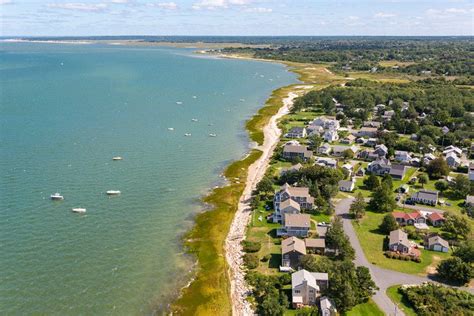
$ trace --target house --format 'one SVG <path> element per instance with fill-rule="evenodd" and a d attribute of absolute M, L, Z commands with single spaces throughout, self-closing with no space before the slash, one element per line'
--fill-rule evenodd
<path fill-rule="evenodd" d="M 350 177 L 350 174 L 351 176 L 353 170 L 353 166 L 349 163 L 347 163 L 343 165 L 342 164 L 341 168 L 347 171 Z"/>
<path fill-rule="evenodd" d="M 408 237 L 406 233 L 400 229 L 396 229 L 398 230 L 391 231 L 389 235 L 389 250 L 392 251 L 397 252 L 404 253 L 408 254 L 410 251 L 411 245 L 408 239 Z"/>
<path fill-rule="evenodd" d="M 299 204 L 301 209 L 312 209 L 314 204 L 314 199 L 309 193 L 309 188 L 305 187 L 293 187 L 285 183 L 280 189 L 274 196 L 274 206 L 276 210 L 280 210 L 280 203 L 289 199 L 291 199 L 295 201 Z"/>
<path fill-rule="evenodd" d="M 336 316 L 338 313 L 333 301 L 326 297 L 321 297 L 320 300 L 320 310 L 321 316 Z"/>
<path fill-rule="evenodd" d="M 395 179 L 400 179 L 400 180 L 404 178 L 406 171 L 406 166 L 398 164 L 395 164 L 390 167 L 389 174 Z"/>
<path fill-rule="evenodd" d="M 415 223 L 419 224 L 420 223 L 426 223 L 426 219 L 423 214 L 419 211 L 415 211 L 411 213 L 399 212 L 394 211 L 396 212 L 392 212 L 392 215 L 395 219 L 400 225 L 414 225 Z"/>
<path fill-rule="evenodd" d="M 419 166 L 421 165 L 421 161 L 420 158 L 414 157 L 416 158 L 412 158 L 410 162 L 411 165 L 414 166 Z"/>
<path fill-rule="evenodd" d="M 436 158 L 437 157 L 432 154 L 433 153 L 428 153 L 423 156 L 423 163 L 424 165 L 428 165 L 430 162 Z"/>
<path fill-rule="evenodd" d="M 338 140 L 339 138 L 338 132 L 335 130 L 326 130 L 323 135 L 323 139 L 328 142 L 333 142 Z"/>
<path fill-rule="evenodd" d="M 445 155 L 445 156 L 450 153 L 454 153 L 458 156 L 461 157 L 462 153 L 462 150 L 455 146 L 451 145 L 444 148 L 446 149 L 443 151 L 443 155 Z"/>
<path fill-rule="evenodd" d="M 357 131 L 356 136 L 361 137 L 374 137 L 377 135 L 378 129 L 373 127 L 363 127 Z"/>
<path fill-rule="evenodd" d="M 411 195 L 410 200 L 416 203 L 427 204 L 432 206 L 437 204 L 438 202 L 438 191 L 422 190 L 421 190 Z"/>
<path fill-rule="evenodd" d="M 380 127 L 382 123 L 381 122 L 373 121 L 365 121 L 363 124 L 364 127 L 366 127 L 379 128 Z"/>
<path fill-rule="evenodd" d="M 468 195 L 466 198 L 465 204 L 468 206 L 474 206 L 474 195 Z"/>
<path fill-rule="evenodd" d="M 307 127 L 307 131 L 308 135 L 312 136 L 313 135 L 320 135 L 324 132 L 324 128 L 322 126 L 318 126 L 310 125 Z"/>
<path fill-rule="evenodd" d="M 303 241 L 305 242 L 306 250 L 308 253 L 323 254 L 324 254 L 326 246 L 325 243 L 325 239 L 323 238 L 307 238 Z"/>
<path fill-rule="evenodd" d="M 474 181 L 474 163 L 472 162 L 469 164 L 468 177 L 470 181 Z"/>
<path fill-rule="evenodd" d="M 358 158 L 361 159 L 372 161 L 375 160 L 380 157 L 374 150 L 365 149 L 360 152 L 359 151 Z"/>
<path fill-rule="evenodd" d="M 394 159 L 402 163 L 409 163 L 412 158 L 408 152 L 406 151 L 395 151 Z"/>
<path fill-rule="evenodd" d="M 307 237 L 311 226 L 311 220 L 310 215 L 306 214 L 285 214 L 283 222 L 285 223 L 281 229 L 277 229 L 277 236 L 290 236 Z"/>
<path fill-rule="evenodd" d="M 326 236 L 326 235 L 328 228 L 327 226 L 321 226 L 317 225 L 316 229 L 318 237 L 321 238 L 325 238 Z"/>
<path fill-rule="evenodd" d="M 331 168 L 337 168 L 337 160 L 330 158 L 317 157 L 316 164 L 324 166 Z"/>
<path fill-rule="evenodd" d="M 430 222 L 432 226 L 437 227 L 443 225 L 445 221 L 445 219 L 442 213 L 435 212 L 431 212 L 427 217 L 428 221 Z"/>
<path fill-rule="evenodd" d="M 289 172 L 297 171 L 299 170 L 303 167 L 301 163 L 299 163 L 297 164 L 287 168 L 282 168 L 280 172 L 280 175 L 283 175 Z"/>
<path fill-rule="evenodd" d="M 447 126 L 443 126 L 442 129 L 441 128 L 443 134 L 447 134 L 450 130 Z"/>
<path fill-rule="evenodd" d="M 306 254 L 306 250 L 305 241 L 296 237 L 289 237 L 289 238 L 282 240 L 281 244 L 282 248 L 282 267 L 290 267 L 294 269 L 300 266 L 301 258 Z"/>
<path fill-rule="evenodd" d="M 388 153 L 388 149 L 384 144 L 380 144 L 375 146 L 374 153 L 375 153 L 380 157 L 386 157 L 386 156 Z"/>
<path fill-rule="evenodd" d="M 329 144 L 326 143 L 322 145 L 317 149 L 318 154 L 322 154 L 329 155 L 331 151 L 332 148 L 331 147 Z"/>
<path fill-rule="evenodd" d="M 350 144 L 354 143 L 354 142 L 356 138 L 354 135 L 350 134 L 340 141 L 340 142 L 346 144 Z"/>
<path fill-rule="evenodd" d="M 461 163 L 461 159 L 452 151 L 448 153 L 445 158 L 446 162 L 450 168 L 457 168 Z"/>
<path fill-rule="evenodd" d="M 364 145 L 366 146 L 370 146 L 373 147 L 377 145 L 377 138 L 371 137 L 373 138 L 368 138 L 368 139 L 365 143 Z"/>
<path fill-rule="evenodd" d="M 438 235 L 436 235 L 427 239 L 426 246 L 425 244 L 426 249 L 428 249 L 434 251 L 445 252 L 445 253 L 449 251 L 449 243 Z"/>
<path fill-rule="evenodd" d="M 386 120 L 391 120 L 391 119 L 395 113 L 395 111 L 393 110 L 387 110 L 386 112 L 385 110 L 382 116 L 383 119 Z"/>
<path fill-rule="evenodd" d="M 285 137 L 290 138 L 303 138 L 307 136 L 307 131 L 305 127 L 292 127 L 289 132 L 285 134 Z"/>
<path fill-rule="evenodd" d="M 354 146 L 356 145 L 348 146 L 336 145 L 332 147 L 332 155 L 335 156 L 342 156 L 346 150 L 351 150 L 354 155 L 358 152 L 359 148 L 360 147 Z"/>
<path fill-rule="evenodd" d="M 379 158 L 367 165 L 367 171 L 368 171 L 377 175 L 382 175 L 386 173 L 390 172 L 391 163 L 388 159 L 384 158 Z"/>
<path fill-rule="evenodd" d="M 284 224 L 284 215 L 287 214 L 297 214 L 301 213 L 301 211 L 300 204 L 294 200 L 290 198 L 282 202 L 280 202 L 279 207 L 275 209 L 274 213 L 273 214 L 273 222 L 276 223 L 280 223 Z"/>
<path fill-rule="evenodd" d="M 356 174 L 354 175 L 361 177 L 365 176 L 365 172 L 366 173 L 364 168 L 362 167 L 360 167 L 356 172 Z"/>
<path fill-rule="evenodd" d="M 355 181 L 353 177 L 351 180 L 340 180 L 338 183 L 339 190 L 343 192 L 351 192 L 354 190 L 355 186 Z"/>
<path fill-rule="evenodd" d="M 340 128 L 340 124 L 338 120 L 332 118 L 322 117 L 317 117 L 311 122 L 310 122 L 309 126 L 313 127 L 314 126 L 315 127 L 319 126 L 326 130 L 331 129 L 337 130 Z"/>
<path fill-rule="evenodd" d="M 288 159 L 292 159 L 299 158 L 303 160 L 309 160 L 312 156 L 313 155 L 312 151 L 308 150 L 306 146 L 296 145 L 285 145 L 283 149 L 282 156 L 283 158 Z"/>
<path fill-rule="evenodd" d="M 325 290 L 328 286 L 328 274 L 326 273 L 309 272 L 303 269 L 296 272 L 292 273 L 292 304 L 293 308 L 300 308 L 306 306 L 313 306 L 317 304 L 317 299 L 320 295 L 320 292 Z"/>

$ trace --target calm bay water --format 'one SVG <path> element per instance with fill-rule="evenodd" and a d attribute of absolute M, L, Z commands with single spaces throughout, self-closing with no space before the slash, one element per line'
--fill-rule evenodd
<path fill-rule="evenodd" d="M 242 156 L 249 146 L 243 124 L 263 103 L 273 89 L 295 81 L 295 76 L 279 65 L 259 62 L 196 57 L 190 49 L 148 48 L 97 45 L 71 45 L 24 43 L 1 43 L 0 51 L 0 314 L 103 314 L 132 315 L 149 314 L 166 304 L 179 286 L 183 285 L 192 263 L 183 253 L 179 238 L 192 224 L 192 214 L 199 210 L 199 197 L 219 181 L 218 174 L 227 163 Z M 61 202 L 52 202 L 48 196 L 59 191 L 66 199 Z M 72 213 L 72 207 L 87 207 L 86 216 Z M 104 194 L 108 190 L 120 190 L 122 195 L 110 198 Z M 112 156 L 123 156 L 123 161 L 112 161 Z M 209 137 L 209 133 L 215 133 L 218 137 Z"/>

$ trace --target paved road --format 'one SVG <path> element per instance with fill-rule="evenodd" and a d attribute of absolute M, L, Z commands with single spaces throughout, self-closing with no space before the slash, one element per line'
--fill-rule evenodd
<path fill-rule="evenodd" d="M 355 258 L 354 263 L 359 266 L 364 266 L 368 268 L 375 283 L 379 288 L 373 298 L 375 302 L 386 315 L 405 315 L 402 311 L 396 309 L 395 305 L 386 294 L 387 288 L 394 285 L 403 284 L 420 284 L 424 282 L 434 282 L 433 280 L 427 277 L 422 277 L 403 273 L 391 270 L 381 268 L 370 263 L 363 251 L 349 217 L 348 214 L 353 198 L 347 198 L 340 201 L 335 208 L 336 214 L 342 218 L 345 232 L 349 238 L 352 246 L 355 250 Z M 474 289 L 469 289 L 463 288 L 472 293 L 474 293 Z"/>

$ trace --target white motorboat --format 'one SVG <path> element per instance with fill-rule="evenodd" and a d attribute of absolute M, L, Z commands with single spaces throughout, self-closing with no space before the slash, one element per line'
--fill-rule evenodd
<path fill-rule="evenodd" d="M 245 102 L 245 99 L 240 99 L 240 102 Z"/>
<path fill-rule="evenodd" d="M 64 197 L 59 193 L 55 193 L 51 195 L 50 194 L 50 198 L 53 200 L 64 200 Z"/>
<path fill-rule="evenodd" d="M 112 160 L 117 161 L 123 160 L 123 158 L 119 156 L 116 156 L 112 158 Z"/>
<path fill-rule="evenodd" d="M 192 135 L 191 133 L 185 133 L 184 136 L 188 137 Z"/>
<path fill-rule="evenodd" d="M 86 211 L 86 209 L 84 208 L 74 208 L 73 207 L 72 212 L 77 213 L 85 213 Z"/>
<path fill-rule="evenodd" d="M 168 130 L 170 131 L 174 131 L 174 128 L 173 127 L 169 127 Z"/>
<path fill-rule="evenodd" d="M 117 195 L 121 194 L 121 191 L 117 190 L 110 190 L 106 191 L 106 194 L 109 195 Z"/>
<path fill-rule="evenodd" d="M 192 122 L 198 122 L 198 119 L 196 118 L 191 119 Z"/>
<path fill-rule="evenodd" d="M 209 136 L 212 137 L 216 137 L 218 136 L 214 133 L 210 133 Z"/>
<path fill-rule="evenodd" d="M 180 101 L 178 101 L 177 100 L 176 104 L 180 105 L 184 103 Z"/>
<path fill-rule="evenodd" d="M 198 96 L 193 96 L 193 99 L 196 99 L 197 97 Z"/>

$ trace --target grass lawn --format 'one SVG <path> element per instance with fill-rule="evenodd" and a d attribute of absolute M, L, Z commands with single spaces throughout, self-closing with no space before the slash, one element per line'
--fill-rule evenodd
<path fill-rule="evenodd" d="M 405 261 L 386 258 L 384 255 L 383 246 L 385 235 L 379 233 L 378 228 L 385 214 L 376 213 L 367 211 L 365 216 L 358 224 L 353 222 L 354 227 L 364 252 L 369 261 L 378 266 L 388 269 L 395 270 L 400 272 L 425 276 L 429 270 L 433 273 L 433 266 L 430 267 L 431 264 L 435 264 L 440 261 L 449 257 L 449 253 L 434 252 L 423 249 L 421 249 L 421 263 L 417 263 L 412 261 Z"/>
<path fill-rule="evenodd" d="M 406 316 L 415 316 L 417 315 L 415 311 L 410 305 L 410 304 L 398 291 L 399 285 L 394 285 L 396 286 L 389 287 L 386 292 L 389 297 L 397 306 L 400 310 L 404 312 Z"/>
<path fill-rule="evenodd" d="M 349 311 L 342 315 L 351 316 L 383 316 L 384 314 L 372 300 L 371 299 L 367 302 L 356 306 L 351 310 Z"/>

